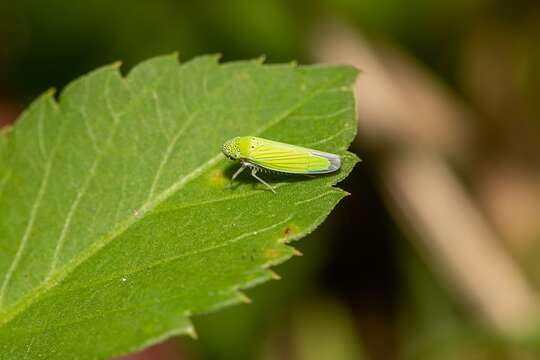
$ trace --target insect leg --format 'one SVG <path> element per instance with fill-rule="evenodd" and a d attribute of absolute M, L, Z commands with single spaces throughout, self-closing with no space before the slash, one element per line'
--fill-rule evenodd
<path fill-rule="evenodd" d="M 265 185 L 274 193 L 276 193 L 273 187 L 271 186 L 259 177 L 256 174 L 258 170 L 258 168 L 256 167 L 252 167 L 251 175 L 259 181 Z"/>
<path fill-rule="evenodd" d="M 235 179 L 247 166 L 247 164 L 243 162 L 241 166 L 234 174 L 231 179 L 230 186 L 232 188 L 233 183 Z"/>
<path fill-rule="evenodd" d="M 231 181 L 234 181 L 234 179 L 248 166 L 244 163 L 242 163 L 242 165 L 234 174 L 231 179 Z"/>

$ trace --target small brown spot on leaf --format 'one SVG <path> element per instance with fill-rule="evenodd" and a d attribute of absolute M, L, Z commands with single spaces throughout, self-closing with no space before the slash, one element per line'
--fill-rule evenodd
<path fill-rule="evenodd" d="M 265 253 L 266 257 L 273 259 L 276 258 L 280 257 L 282 254 L 282 252 L 275 248 L 270 248 L 272 249 L 268 249 Z"/>
<path fill-rule="evenodd" d="M 284 235 L 286 236 L 290 235 L 292 231 L 291 227 L 287 226 L 284 231 Z"/>
<path fill-rule="evenodd" d="M 282 241 L 286 243 L 292 240 L 297 233 L 298 233 L 299 229 L 295 224 L 288 224 L 282 231 Z"/>
<path fill-rule="evenodd" d="M 214 185 L 221 186 L 225 184 L 227 180 L 222 170 L 215 170 L 211 172 L 210 171 L 209 177 L 210 183 Z"/>

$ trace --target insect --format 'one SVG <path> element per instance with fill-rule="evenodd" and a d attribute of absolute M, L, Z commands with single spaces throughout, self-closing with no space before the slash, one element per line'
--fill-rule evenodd
<path fill-rule="evenodd" d="M 256 174 L 262 170 L 293 174 L 304 174 L 308 175 L 317 174 L 323 174 L 333 172 L 339 169 L 341 165 L 341 158 L 337 155 L 294 145 L 269 140 L 252 136 L 243 136 L 233 138 L 225 142 L 222 147 L 223 154 L 231 160 L 240 160 L 241 166 L 234 174 L 231 180 L 231 184 L 240 173 L 247 168 L 251 168 L 251 175 L 275 193 L 275 189 Z"/>

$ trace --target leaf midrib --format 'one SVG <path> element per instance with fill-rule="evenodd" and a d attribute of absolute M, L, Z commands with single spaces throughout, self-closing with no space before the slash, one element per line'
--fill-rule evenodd
<path fill-rule="evenodd" d="M 181 254 L 157 261 L 149 265 L 122 275 L 128 277 L 142 271 L 146 271 L 153 268 L 179 259 L 222 248 L 233 244 L 242 239 L 273 229 L 294 219 L 297 214 L 293 214 L 288 216 L 284 219 L 278 222 L 260 229 L 251 231 L 228 240 L 223 243 L 192 251 Z M 114 314 L 120 312 L 130 311 L 136 309 L 144 308 L 144 304 L 135 306 L 129 306 L 122 308 L 117 308 L 111 311 L 101 312 L 97 315 L 85 317 L 80 317 L 75 321 L 58 324 L 52 324 L 48 330 L 62 328 L 81 323 L 90 320 L 102 318 L 110 314 Z M 313 201 L 326 196 L 341 191 L 337 189 L 324 192 L 311 198 L 296 202 L 295 205 L 297 205 Z M 98 282 L 96 282 L 82 286 L 69 288 L 70 291 L 85 289 L 97 285 L 105 283 L 114 279 L 114 277 L 106 279 L 103 279 Z M 160 300 L 165 302 L 179 298 L 179 296 L 171 296 Z M 186 317 L 191 315 L 191 310 L 186 310 L 180 315 Z M 31 332 L 24 330 L 24 334 L 42 333 L 41 329 Z M 276 240 L 279 244 L 289 237 L 285 235 Z M 234 287 L 228 290 L 234 290 L 238 287 Z M 154 303 L 148 303 L 149 306 L 156 304 Z M 303 236 L 301 233 L 299 236 Z"/>
<path fill-rule="evenodd" d="M 209 246 L 199 249 L 188 251 L 153 262 L 142 267 L 133 269 L 128 272 L 124 272 L 107 278 L 102 278 L 98 281 L 83 284 L 82 286 L 73 286 L 68 289 L 70 291 L 87 289 L 97 285 L 101 285 L 113 280 L 119 276 L 128 277 L 141 272 L 146 271 L 159 266 L 179 259 L 188 257 L 228 246 L 235 243 L 241 239 L 267 231 L 293 220 L 296 216 L 295 213 L 273 224 L 260 229 L 251 231 L 237 236 L 233 238 L 223 241 L 222 243 Z M 332 189 L 321 193 L 307 199 L 301 200 L 294 203 L 295 206 L 308 203 L 325 197 L 329 195 L 341 192 L 339 189 L 332 188 Z M 260 194 L 267 189 L 248 193 L 251 195 Z M 275 241 L 279 242 L 288 237 L 288 234 Z M 208 202 L 200 202 L 204 204 Z"/>
<path fill-rule="evenodd" d="M 34 217 L 41 205 L 41 198 L 48 184 L 50 170 L 56 155 L 56 151 L 60 142 L 61 136 L 57 136 L 46 160 L 45 169 L 40 184 L 40 188 L 33 203 L 31 211 L 29 215 L 30 217 L 26 229 L 20 242 L 16 253 L 4 277 L 0 290 L 0 309 L 4 310 L 7 315 L 10 308 L 15 308 L 17 304 L 24 301 L 25 297 L 21 298 L 20 300 L 10 307 L 2 309 L 2 305 L 5 293 L 11 279 L 12 274 L 18 265 L 19 259 L 26 246 L 26 238 L 33 228 Z M 138 97 L 134 97 L 126 104 L 122 110 L 114 115 L 121 119 L 125 111 L 140 99 L 142 99 L 148 90 L 160 84 L 163 80 L 167 78 L 165 73 L 143 89 Z M 117 75 L 121 82 L 125 85 L 127 90 L 131 91 L 126 84 L 126 79 L 118 73 L 111 72 L 107 78 L 106 92 L 108 93 L 110 85 L 109 84 L 112 76 Z M 52 91 L 49 91 L 44 95 L 47 96 L 46 100 L 50 100 L 56 111 L 62 113 L 60 106 L 51 98 Z M 39 289 L 47 280 L 51 278 L 52 270 L 46 277 L 44 282 L 33 289 Z M 62 130 L 66 123 L 65 115 L 62 120 L 60 130 Z M 118 70 L 118 65 L 112 65 L 112 67 L 104 69 Z M 98 152 L 94 165 L 98 162 L 100 155 Z M 26 297 L 31 297 L 32 289 Z M 0 325 L 4 323 L 0 317 Z M 107 99 L 109 107 L 110 105 L 109 99 Z M 84 89 L 87 90 L 87 83 Z M 86 79 L 91 75 L 87 75 Z M 45 107 L 45 104 L 40 105 Z"/>
<path fill-rule="evenodd" d="M 27 308 L 39 300 L 42 295 L 57 285 L 79 266 L 103 249 L 116 238 L 123 233 L 131 226 L 144 218 L 147 213 L 184 187 L 188 183 L 196 178 L 224 158 L 223 154 L 219 153 L 196 168 L 166 189 L 159 194 L 155 199 L 144 204 L 123 222 L 116 227 L 108 234 L 98 239 L 71 260 L 52 275 L 47 282 L 43 282 L 32 290 L 24 297 L 10 307 L 6 308 L 4 312 L 0 314 L 0 327 L 4 326 L 15 318 Z M 335 77 L 316 88 L 308 95 L 303 98 L 288 110 L 284 112 L 271 121 L 266 125 L 254 132 L 254 135 L 259 136 L 269 129 L 278 124 L 304 105 L 315 96 L 323 92 L 342 79 L 346 74 Z M 154 85 L 159 83 L 157 80 Z M 123 81 L 126 78 L 121 77 Z"/>

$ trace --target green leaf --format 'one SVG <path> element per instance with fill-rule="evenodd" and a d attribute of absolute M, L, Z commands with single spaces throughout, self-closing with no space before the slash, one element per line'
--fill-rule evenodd
<path fill-rule="evenodd" d="M 9 134 L 0 136 L 0 359 L 95 359 L 131 352 L 176 334 L 194 334 L 189 316 L 247 300 L 239 290 L 272 278 L 269 267 L 291 257 L 295 250 L 285 244 L 307 234 L 320 224 L 345 193 L 331 186 L 347 175 L 358 159 L 345 151 L 355 135 L 355 101 L 350 87 L 357 74 L 352 67 L 330 66 L 263 65 L 258 61 L 218 64 L 216 57 L 201 57 L 179 66 L 175 56 L 163 56 L 138 65 L 124 79 L 115 65 L 101 68 L 69 84 L 56 102 L 51 91 L 43 95 L 29 107 Z M 267 177 L 278 187 L 275 195 L 244 175 L 234 189 L 228 188 L 228 177 L 239 166 L 221 156 L 221 143 L 236 135 L 254 135 L 343 154 L 343 169 L 335 175 L 309 178 L 285 176 Z"/>

